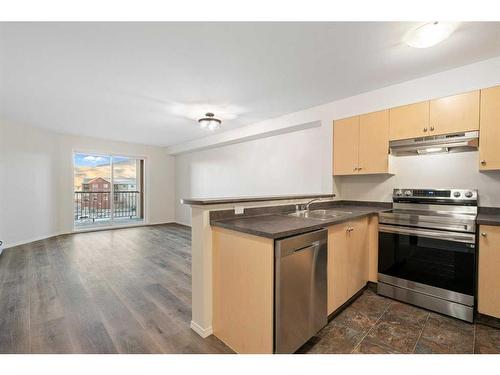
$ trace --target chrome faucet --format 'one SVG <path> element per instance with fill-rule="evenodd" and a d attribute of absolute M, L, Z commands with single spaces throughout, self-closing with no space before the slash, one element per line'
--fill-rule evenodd
<path fill-rule="evenodd" d="M 316 201 L 320 201 L 322 199 L 320 198 L 316 198 L 309 201 L 309 202 L 305 204 L 305 210 L 309 211 L 309 207 L 312 203 Z"/>

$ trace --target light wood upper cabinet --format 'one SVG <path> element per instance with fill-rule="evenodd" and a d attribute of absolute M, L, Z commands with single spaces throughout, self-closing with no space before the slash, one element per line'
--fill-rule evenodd
<path fill-rule="evenodd" d="M 333 175 L 345 175 L 356 174 L 358 165 L 359 135 L 359 116 L 338 120 L 334 122 L 333 141 Z"/>
<path fill-rule="evenodd" d="M 467 131 L 479 130 L 479 122 L 480 92 L 477 90 L 472 92 L 431 100 L 430 103 L 430 112 L 429 135 L 436 135 Z"/>
<path fill-rule="evenodd" d="M 389 147 L 388 143 L 389 125 L 389 115 L 388 110 L 380 111 L 335 121 L 333 134 L 333 175 L 346 175 L 365 174 L 388 173 L 389 165 L 388 159 Z"/>
<path fill-rule="evenodd" d="M 479 144 L 480 166 L 480 170 L 496 170 L 500 169 L 500 86 L 493 87 L 481 90 L 480 123 L 480 139 Z"/>
<path fill-rule="evenodd" d="M 429 101 L 422 102 L 389 109 L 390 125 L 389 140 L 397 140 L 413 138 L 428 135 L 429 129 Z"/>
<path fill-rule="evenodd" d="M 368 227 L 368 217 L 358 219 L 340 224 L 335 225 L 328 227 L 328 264 L 327 268 L 328 302 L 328 315 L 336 310 L 361 289 L 366 285 L 368 278 L 368 237 L 367 233 Z"/>
<path fill-rule="evenodd" d="M 500 318 L 500 230 L 500 226 L 490 226 L 480 225 L 479 254 L 478 281 L 478 310 L 480 313 L 495 317 Z"/>
<path fill-rule="evenodd" d="M 390 173 L 389 160 L 389 141 L 398 140 L 479 130 L 481 120 L 482 135 L 480 143 L 483 143 L 481 160 L 486 160 L 480 169 L 500 169 L 500 136 L 500 126 L 495 125 L 499 124 L 500 112 L 498 87 L 480 91 L 478 90 L 457 95 L 411 104 L 382 111 L 370 113 L 334 121 L 333 158 L 333 176 L 348 175 Z M 484 140 L 488 136 L 488 141 Z"/>
<path fill-rule="evenodd" d="M 366 174 L 387 173 L 389 167 L 388 163 L 389 145 L 389 111 L 385 110 L 361 115 L 359 121 L 359 151 L 358 174 Z"/>

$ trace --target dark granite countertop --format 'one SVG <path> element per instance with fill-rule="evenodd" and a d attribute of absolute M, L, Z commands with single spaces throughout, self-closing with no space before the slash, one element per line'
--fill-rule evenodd
<path fill-rule="evenodd" d="M 494 207 L 480 207 L 479 212 L 476 219 L 477 224 L 482 225 L 495 225 L 499 226 L 500 224 L 500 208 Z"/>
<path fill-rule="evenodd" d="M 218 220 L 213 220 L 210 225 L 263 237 L 275 239 L 281 238 L 304 233 L 329 226 L 335 224 L 345 222 L 360 217 L 387 210 L 387 207 L 345 205 L 335 205 L 332 209 L 343 211 L 349 211 L 353 213 L 351 214 L 328 220 L 321 220 L 309 218 L 301 218 L 287 215 L 286 213 L 270 214 Z"/>
<path fill-rule="evenodd" d="M 181 199 L 181 204 L 198 205 L 210 205 L 219 204 L 238 203 L 255 202 L 270 201 L 283 200 L 302 199 L 325 198 L 334 198 L 336 194 L 305 194 L 303 195 L 291 195 L 279 196 L 235 197 L 206 198 L 185 198 Z"/>

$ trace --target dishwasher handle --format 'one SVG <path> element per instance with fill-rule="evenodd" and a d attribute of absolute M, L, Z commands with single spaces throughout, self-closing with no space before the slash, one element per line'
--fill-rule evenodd
<path fill-rule="evenodd" d="M 322 245 L 327 243 L 327 233 L 328 233 L 326 229 L 323 229 L 315 231 L 290 237 L 275 241 L 275 258 L 282 258 L 307 249 L 316 248 L 320 247 Z"/>
<path fill-rule="evenodd" d="M 321 244 L 321 242 L 319 241 L 315 241 L 315 242 L 309 245 L 310 246 L 301 247 L 303 248 L 298 248 L 292 251 L 294 253 L 295 253 L 306 250 L 307 249 L 314 248 L 318 248 Z"/>

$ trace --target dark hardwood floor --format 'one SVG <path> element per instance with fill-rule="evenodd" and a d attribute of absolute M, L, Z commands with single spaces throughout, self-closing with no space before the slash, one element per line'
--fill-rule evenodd
<path fill-rule="evenodd" d="M 230 349 L 214 336 L 203 339 L 190 329 L 191 309 L 191 283 L 190 228 L 173 224 L 68 235 L 36 242 L 6 250 L 0 257 L 0 353 L 233 353 Z M 364 293 L 303 347 L 301 353 L 500 353 L 500 330 L 478 324 L 472 325 L 381 297 L 368 290 Z"/>
<path fill-rule="evenodd" d="M 190 329 L 191 309 L 191 283 L 190 228 L 172 224 L 67 235 L 28 244 L 5 250 L 0 257 L 0 353 L 232 353 L 230 349 L 213 336 L 203 339 Z"/>

